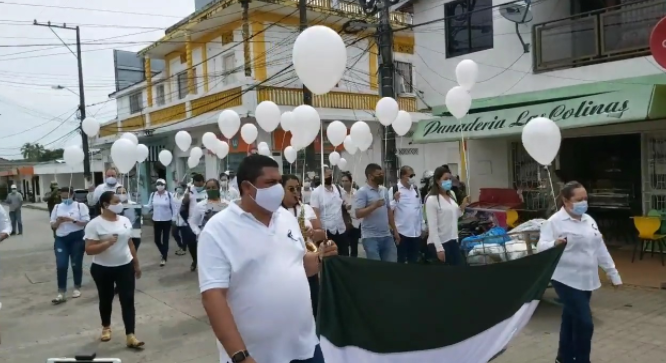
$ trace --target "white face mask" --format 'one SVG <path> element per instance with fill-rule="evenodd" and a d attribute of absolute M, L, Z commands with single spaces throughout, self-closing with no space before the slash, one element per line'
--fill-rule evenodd
<path fill-rule="evenodd" d="M 257 205 L 269 212 L 273 213 L 281 206 L 284 196 L 284 189 L 281 184 L 277 184 L 267 188 L 260 189 L 253 186 L 256 190 L 256 196 L 254 199 Z"/>
<path fill-rule="evenodd" d="M 222 188 L 226 189 L 228 186 L 228 181 L 224 180 L 223 180 L 219 182 L 221 183 L 220 184 L 221 188 Z"/>
<path fill-rule="evenodd" d="M 156 189 L 159 191 L 163 191 L 165 188 L 166 187 L 162 185 L 158 185 L 157 187 L 156 185 Z"/>
<path fill-rule="evenodd" d="M 124 208 L 122 204 L 112 204 L 108 206 L 107 209 L 116 214 L 119 214 L 123 212 Z"/>
<path fill-rule="evenodd" d="M 118 195 L 119 198 L 122 203 L 127 202 L 128 198 L 129 197 L 125 194 L 120 194 L 122 195 Z"/>

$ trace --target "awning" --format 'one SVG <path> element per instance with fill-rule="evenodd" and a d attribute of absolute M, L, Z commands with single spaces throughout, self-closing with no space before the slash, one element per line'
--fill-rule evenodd
<path fill-rule="evenodd" d="M 469 139 L 475 139 L 519 135 L 527 122 L 537 117 L 546 117 L 556 122 L 561 129 L 569 129 L 662 118 L 666 117 L 666 84 L 655 84 L 660 81 L 666 81 L 666 76 L 656 76 L 632 78 L 609 82 L 599 82 L 559 88 L 544 91 L 489 98 L 475 101 L 468 115 L 458 120 L 446 113 L 445 107 L 434 107 L 435 114 L 439 113 L 444 115 L 439 117 L 420 121 L 413 135 L 412 143 L 445 142 L 459 140 L 462 134 Z"/>

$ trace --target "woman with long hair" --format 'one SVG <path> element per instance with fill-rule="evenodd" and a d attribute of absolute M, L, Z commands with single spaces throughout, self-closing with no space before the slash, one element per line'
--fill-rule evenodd
<path fill-rule="evenodd" d="M 111 317 L 114 294 L 114 287 L 117 287 L 126 335 L 126 345 L 130 348 L 138 349 L 143 347 L 144 343 L 135 337 L 135 308 L 134 304 L 135 280 L 141 277 L 141 271 L 134 244 L 131 240 L 132 232 L 132 224 L 128 218 L 119 215 L 125 209 L 119 198 L 113 191 L 105 191 L 99 198 L 100 215 L 88 223 L 85 229 L 85 250 L 87 254 L 93 256 L 90 273 L 97 287 L 99 300 L 99 310 L 102 323 L 102 331 L 100 339 L 103 343 L 111 340 Z"/>
<path fill-rule="evenodd" d="M 587 214 L 587 193 L 583 185 L 575 181 L 570 181 L 563 186 L 557 201 L 559 209 L 541 228 L 537 249 L 540 251 L 560 245 L 566 246 L 552 277 L 552 284 L 563 306 L 558 349 L 556 363 L 590 363 L 590 355 L 594 328 L 590 305 L 591 293 L 601 287 L 598 267 L 602 268 L 607 274 L 614 287 L 621 285 L 622 281 L 595 220 Z"/>
<path fill-rule="evenodd" d="M 190 270 L 195 271 L 197 267 L 197 248 L 196 241 L 206 223 L 216 214 L 226 208 L 229 204 L 229 201 L 221 197 L 220 182 L 218 179 L 210 179 L 205 183 L 205 188 L 208 198 L 198 203 L 188 221 L 191 231 L 198 237 L 195 239 L 187 239 L 195 243 L 190 242 L 188 248 L 192 257 L 192 264 Z"/>
<path fill-rule="evenodd" d="M 285 191 L 282 204 L 282 207 L 291 213 L 299 220 L 299 224 L 303 223 L 304 232 L 304 238 L 316 245 L 326 239 L 326 233 L 322 228 L 321 224 L 312 207 L 307 204 L 302 203 L 301 196 L 301 185 L 298 177 L 294 175 L 282 175 L 282 184 Z M 311 276 L 307 276 L 310 287 L 313 313 L 316 319 L 317 312 L 319 288 L 319 277 L 317 273 Z"/>
<path fill-rule="evenodd" d="M 458 240 L 458 219 L 462 216 L 463 212 L 468 204 L 468 198 L 464 199 L 461 205 L 458 205 L 451 191 L 453 177 L 447 168 L 441 166 L 435 169 L 432 179 L 432 183 L 425 202 L 426 216 L 428 227 L 428 246 L 430 251 L 436 255 L 439 260 L 444 262 L 449 265 L 458 266 L 464 264 Z"/>
<path fill-rule="evenodd" d="M 124 207 L 123 212 L 119 215 L 127 217 L 135 226 L 137 218 L 141 218 L 141 208 L 134 208 L 139 205 L 135 202 L 129 199 L 129 195 L 125 187 L 121 186 L 117 188 L 116 193 Z M 137 252 L 141 243 L 141 228 L 133 228 L 132 235 L 131 239 L 134 245 Z M 141 220 L 138 221 L 141 223 Z"/>

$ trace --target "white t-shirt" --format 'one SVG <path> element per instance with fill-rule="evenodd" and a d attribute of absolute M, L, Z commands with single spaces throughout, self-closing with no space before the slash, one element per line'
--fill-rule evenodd
<path fill-rule="evenodd" d="M 111 191 L 115 192 L 118 188 L 123 186 L 119 183 L 117 183 L 113 186 L 109 186 L 107 183 L 102 183 L 96 187 L 93 193 L 92 202 L 93 204 L 97 204 L 102 194 L 107 191 Z"/>
<path fill-rule="evenodd" d="M 123 216 L 118 216 L 116 221 L 109 221 L 104 219 L 100 216 L 95 218 L 86 225 L 84 239 L 89 240 L 103 240 L 115 234 L 119 237 L 114 244 L 103 252 L 92 257 L 92 263 L 103 266 L 112 267 L 126 265 L 132 261 L 132 257 L 129 245 L 132 234 L 132 224 L 129 219 Z"/>
<path fill-rule="evenodd" d="M 282 207 L 275 211 L 269 227 L 257 221 L 251 214 L 245 212 L 235 203 L 231 203 L 228 207 L 211 218 L 205 226 L 198 239 L 198 273 L 201 293 L 213 289 L 227 289 L 227 300 L 240 334 L 251 356 L 259 363 L 282 363 L 311 358 L 318 343 L 312 311 L 309 285 L 304 269 L 305 244 L 296 218 Z M 230 362 L 223 347 L 218 343 L 221 363 Z"/>

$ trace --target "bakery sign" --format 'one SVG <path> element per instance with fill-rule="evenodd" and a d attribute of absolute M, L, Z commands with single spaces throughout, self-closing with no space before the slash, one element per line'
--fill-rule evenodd
<path fill-rule="evenodd" d="M 444 142 L 461 139 L 461 133 L 467 138 L 473 139 L 517 135 L 521 133 L 523 127 L 531 120 L 538 117 L 546 117 L 556 122 L 561 129 L 587 127 L 631 121 L 646 120 L 652 97 L 653 87 L 636 87 L 629 92 L 608 92 L 591 95 L 568 97 L 557 100 L 538 101 L 525 103 L 521 106 L 513 106 L 505 108 L 498 106 L 492 111 L 482 112 L 473 112 L 458 120 L 452 116 L 420 121 L 413 136 L 412 142 L 417 143 Z"/>

